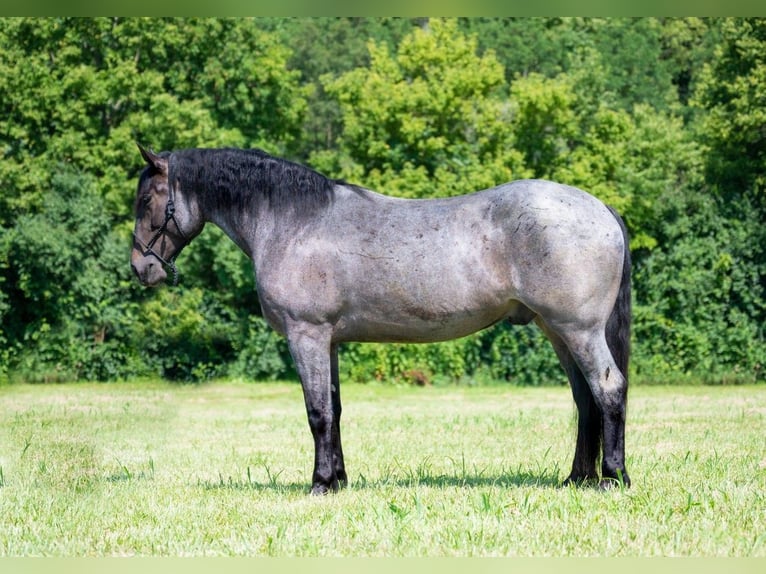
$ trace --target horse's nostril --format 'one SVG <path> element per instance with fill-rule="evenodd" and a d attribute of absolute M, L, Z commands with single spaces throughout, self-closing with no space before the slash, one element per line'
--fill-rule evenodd
<path fill-rule="evenodd" d="M 143 282 L 145 278 L 149 276 L 155 263 L 151 262 L 146 262 L 145 264 L 141 264 L 140 267 L 133 263 L 131 263 L 131 268 L 134 274 L 139 280 Z"/>

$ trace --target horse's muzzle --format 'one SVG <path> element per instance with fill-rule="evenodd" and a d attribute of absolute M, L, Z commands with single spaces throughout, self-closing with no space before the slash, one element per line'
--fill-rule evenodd
<path fill-rule="evenodd" d="M 152 287 L 157 285 L 162 282 L 167 278 L 167 274 L 162 264 L 153 257 L 144 257 L 134 251 L 131 261 L 131 267 L 134 273 L 142 285 L 146 287 Z"/>

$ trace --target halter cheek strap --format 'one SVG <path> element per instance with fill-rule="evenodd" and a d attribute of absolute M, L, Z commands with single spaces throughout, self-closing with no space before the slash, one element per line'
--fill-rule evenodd
<path fill-rule="evenodd" d="M 148 244 L 144 244 L 138 237 L 135 232 L 133 233 L 134 241 L 143 249 L 142 254 L 145 256 L 153 256 L 172 271 L 173 275 L 173 285 L 176 286 L 178 282 L 178 272 L 175 263 L 175 259 L 188 242 L 188 238 L 181 228 L 175 216 L 174 189 L 174 185 L 169 185 L 169 197 L 166 205 L 164 222 L 152 237 Z M 155 244 L 167 231 L 168 225 L 171 221 L 175 224 L 176 230 L 186 243 L 178 250 L 174 256 L 167 260 L 165 259 L 152 248 Z"/>

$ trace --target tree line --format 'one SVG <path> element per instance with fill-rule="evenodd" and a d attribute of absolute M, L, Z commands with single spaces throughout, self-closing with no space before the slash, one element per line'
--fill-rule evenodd
<path fill-rule="evenodd" d="M 185 381 L 227 376 L 258 380 L 294 377 L 286 345 L 261 318 L 250 263 L 222 233 L 210 225 L 179 258 L 180 285 L 143 290 L 132 277 L 128 263 L 137 176 L 143 166 L 134 142 L 159 150 L 220 146 L 255 147 L 309 165 L 326 174 L 397 196 L 423 198 L 461 194 L 524 177 L 547 178 L 584 188 L 619 210 L 629 226 L 634 266 L 633 380 L 649 383 L 764 381 L 765 375 L 766 263 L 766 20 L 755 18 L 461 18 L 457 19 L 349 18 L 1 18 L 0 33 L 0 379 L 38 382 L 159 377 Z M 531 385 L 565 382 L 549 344 L 535 328 L 500 325 L 466 339 L 435 345 L 348 344 L 341 353 L 341 370 L 353 380 L 444 381 L 500 380 Z"/>

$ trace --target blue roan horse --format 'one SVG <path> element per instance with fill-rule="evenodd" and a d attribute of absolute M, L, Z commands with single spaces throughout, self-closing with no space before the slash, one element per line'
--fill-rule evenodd
<path fill-rule="evenodd" d="M 578 430 L 573 465 L 567 483 L 598 481 L 597 463 L 601 455 L 601 485 L 630 481 L 623 462 L 630 321 L 630 260 L 626 227 L 616 212 L 580 189 L 541 180 L 517 181 L 467 195 L 444 199 L 408 200 L 389 197 L 324 176 L 308 168 L 255 150 L 191 149 L 157 154 L 140 148 L 147 165 L 139 178 L 131 267 L 143 285 L 153 286 L 167 278 L 165 266 L 175 274 L 174 258 L 210 221 L 218 226 L 253 260 L 258 295 L 267 323 L 286 337 L 300 377 L 315 448 L 312 493 L 322 494 L 347 481 L 340 435 L 341 402 L 338 375 L 338 345 L 344 342 L 431 342 L 458 338 L 506 320 L 519 325 L 534 321 L 550 339 L 570 382 L 578 412 Z"/>

